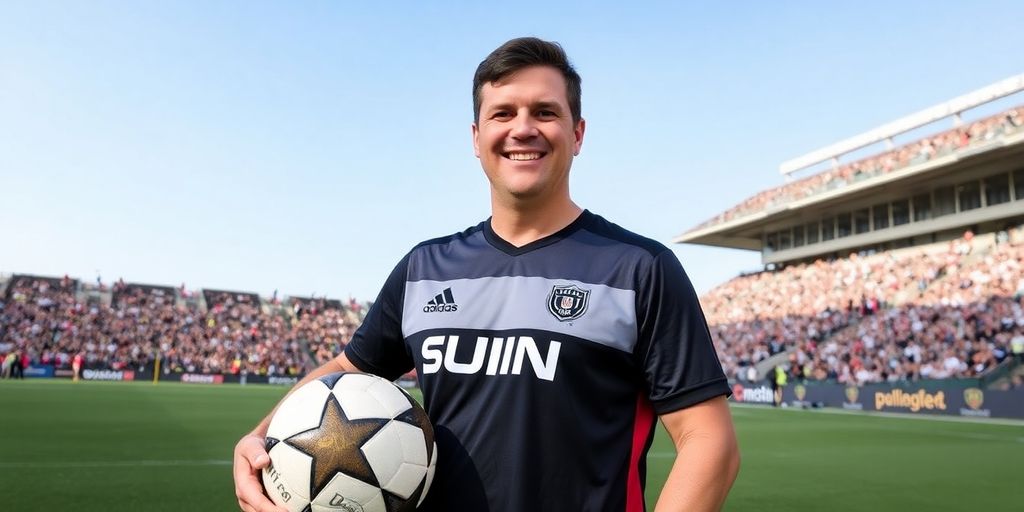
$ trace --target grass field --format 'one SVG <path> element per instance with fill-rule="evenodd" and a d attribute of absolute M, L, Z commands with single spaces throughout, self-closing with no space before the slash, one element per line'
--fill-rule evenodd
<path fill-rule="evenodd" d="M 27 380 L 0 382 L 0 510 L 14 512 L 52 510 L 99 511 L 236 511 L 229 458 L 234 444 L 285 392 L 285 388 L 264 386 L 211 386 L 182 384 L 112 383 Z M 1022 510 L 1024 491 L 1018 482 L 1024 477 L 1024 425 L 972 423 L 745 407 L 733 408 L 744 464 L 725 509 L 738 511 L 853 510 Z M 652 508 L 674 453 L 660 430 L 649 457 L 648 501 Z"/>

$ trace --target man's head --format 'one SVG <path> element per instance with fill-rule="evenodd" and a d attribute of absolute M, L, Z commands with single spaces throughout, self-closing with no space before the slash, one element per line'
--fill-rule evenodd
<path fill-rule="evenodd" d="M 565 52 L 558 43 L 546 41 L 533 37 L 523 37 L 510 40 L 491 52 L 479 65 L 474 75 L 473 90 L 474 122 L 479 122 L 481 103 L 481 90 L 485 84 L 497 82 L 521 69 L 534 66 L 547 66 L 558 70 L 562 75 L 566 85 L 566 98 L 571 110 L 573 123 L 581 121 L 581 78 L 569 61 Z"/>
<path fill-rule="evenodd" d="M 579 153 L 586 125 L 580 114 L 580 78 L 569 63 L 564 51 L 556 44 L 533 38 L 521 38 L 509 41 L 490 54 L 479 66 L 474 78 L 474 95 L 475 121 L 473 125 L 474 150 L 491 184 L 493 197 L 505 204 L 548 204 L 552 201 L 568 204 L 568 176 L 573 157 Z"/>

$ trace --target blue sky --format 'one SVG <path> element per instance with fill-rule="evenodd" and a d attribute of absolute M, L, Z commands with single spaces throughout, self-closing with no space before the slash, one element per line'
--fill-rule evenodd
<path fill-rule="evenodd" d="M 1015 48 L 1024 15 L 1023 2 L 653 2 L 518 2 L 502 7 L 466 2 L 204 2 L 6 1 L 0 8 L 0 273 L 22 272 L 129 281 L 308 295 L 372 299 L 393 265 L 418 241 L 464 229 L 489 216 L 488 187 L 471 147 L 471 76 L 477 64 L 492 49 L 513 36 L 532 35 L 562 42 L 583 78 L 583 113 L 588 122 L 582 154 L 574 161 L 572 187 L 575 202 L 630 229 L 663 242 L 762 189 L 781 184 L 778 163 L 1023 71 L 1024 61 Z M 756 253 L 674 245 L 699 292 L 760 265 Z"/>

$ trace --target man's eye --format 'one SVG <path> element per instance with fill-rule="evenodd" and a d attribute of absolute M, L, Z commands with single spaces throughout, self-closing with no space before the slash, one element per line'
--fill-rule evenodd
<path fill-rule="evenodd" d="M 492 117 L 498 119 L 502 119 L 510 117 L 511 115 L 509 112 L 505 111 L 500 111 L 495 113 L 494 113 Z"/>
<path fill-rule="evenodd" d="M 537 115 L 540 117 L 555 117 L 558 115 L 554 112 L 549 110 L 540 110 Z"/>

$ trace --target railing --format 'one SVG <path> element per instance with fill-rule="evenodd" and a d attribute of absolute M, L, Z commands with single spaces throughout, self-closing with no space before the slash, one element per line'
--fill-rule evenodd
<path fill-rule="evenodd" d="M 1014 370 L 1021 366 L 1021 362 L 1015 356 L 1011 355 L 1001 363 L 994 367 L 983 375 L 979 377 L 979 387 L 988 388 L 997 385 L 1001 379 L 1009 378 Z"/>

